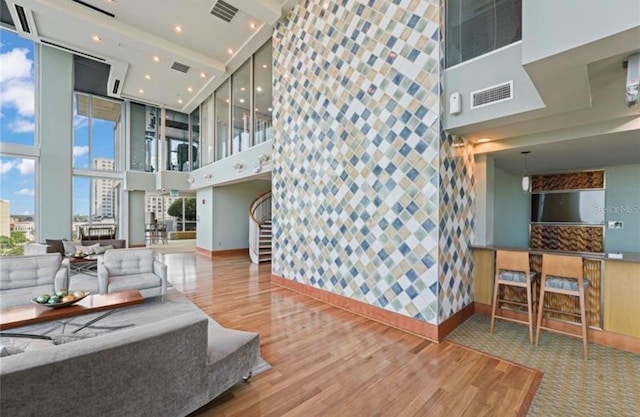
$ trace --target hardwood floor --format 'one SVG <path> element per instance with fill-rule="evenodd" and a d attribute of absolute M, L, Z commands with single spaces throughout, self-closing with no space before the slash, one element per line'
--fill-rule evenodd
<path fill-rule="evenodd" d="M 299 294 L 270 284 L 271 264 L 252 265 L 247 256 L 239 255 L 210 259 L 200 255 L 186 254 L 167 254 L 163 256 L 169 267 L 169 281 L 192 301 L 226 327 L 258 332 L 261 337 L 261 356 L 272 365 L 272 369 L 251 379 L 247 384 L 241 383 L 192 415 L 198 417 L 221 416 L 420 416 L 516 416 L 525 415 L 540 380 L 542 373 L 448 342 L 438 344 L 336 308 Z"/>

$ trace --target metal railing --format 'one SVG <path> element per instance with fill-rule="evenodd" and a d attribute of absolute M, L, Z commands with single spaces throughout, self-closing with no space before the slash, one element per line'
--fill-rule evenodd
<path fill-rule="evenodd" d="M 271 205 L 272 199 L 271 190 L 259 196 L 251 205 L 249 212 L 249 251 L 252 262 L 257 264 L 260 260 L 260 237 L 262 232 L 263 224 L 271 219 L 272 211 Z"/>

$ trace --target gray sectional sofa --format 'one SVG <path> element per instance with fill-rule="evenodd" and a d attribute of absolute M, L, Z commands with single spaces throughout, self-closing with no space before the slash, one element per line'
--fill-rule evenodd
<path fill-rule="evenodd" d="M 4 331 L 45 335 L 53 340 L 28 339 L 17 337 L 1 337 L 0 342 L 8 348 L 2 352 L 14 354 L 0 358 L 0 415 L 21 417 L 44 414 L 71 416 L 184 416 L 204 405 L 249 375 L 259 361 L 259 334 L 223 328 L 174 289 L 169 290 L 163 301 L 157 298 L 147 299 L 144 304 L 120 309 L 75 334 L 71 333 L 99 314 L 78 316 L 64 323 L 51 322 Z"/>

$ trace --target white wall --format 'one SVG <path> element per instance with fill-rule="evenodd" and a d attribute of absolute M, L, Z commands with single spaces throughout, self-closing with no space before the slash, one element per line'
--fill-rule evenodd
<path fill-rule="evenodd" d="M 206 211 L 197 211 L 200 218 L 198 225 L 198 244 L 200 248 L 200 232 L 208 233 L 207 228 L 211 231 L 212 247 L 203 247 L 204 249 L 216 251 L 249 247 L 249 206 L 261 194 L 271 189 L 271 181 L 256 180 L 227 186 L 212 188 L 211 201 L 211 221 L 203 215 Z M 199 205 L 198 210 L 203 206 Z"/>
<path fill-rule="evenodd" d="M 640 25 L 640 2 L 636 0 L 619 0 L 613 1 L 591 0 L 523 0 L 523 34 L 524 46 L 522 52 L 522 60 L 524 64 L 542 59 L 569 50 L 632 28 Z M 640 45 L 640 40 L 636 39 L 636 45 Z"/>
<path fill-rule="evenodd" d="M 522 65 L 521 55 L 522 51 L 522 43 L 518 42 L 445 70 L 443 87 L 445 91 L 445 106 L 443 117 L 444 125 L 447 130 L 474 123 L 504 117 L 538 109 L 544 108 L 544 103 Z M 470 105 L 470 93 L 509 81 L 513 81 L 513 99 L 500 103 L 471 110 Z M 457 115 L 450 115 L 449 110 L 449 97 L 454 92 L 459 92 L 462 97 L 462 112 Z"/>
<path fill-rule="evenodd" d="M 197 231 L 196 246 L 203 249 L 210 250 L 214 249 L 213 238 L 213 212 L 212 208 L 213 194 L 213 187 L 208 187 L 197 190 L 196 200 L 197 226 Z"/>
<path fill-rule="evenodd" d="M 640 252 L 640 164 L 613 167 L 605 168 L 606 181 L 605 204 L 605 252 Z M 608 221 L 622 221 L 623 227 L 619 229 L 608 229 Z"/>
<path fill-rule="evenodd" d="M 38 222 L 40 240 L 49 239 L 71 238 L 72 222 L 72 162 L 73 58 L 71 54 L 42 45 L 37 48 L 39 55 L 39 86 L 37 123 L 40 140 L 40 164 L 38 173 L 39 189 L 39 196 L 37 199 L 39 217 Z"/>

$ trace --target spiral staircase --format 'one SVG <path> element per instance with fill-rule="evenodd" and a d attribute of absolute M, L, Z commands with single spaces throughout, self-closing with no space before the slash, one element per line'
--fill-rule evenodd
<path fill-rule="evenodd" d="M 249 241 L 250 245 L 249 250 L 251 261 L 256 264 L 264 262 L 271 262 L 272 252 L 272 230 L 271 205 L 272 199 L 271 190 L 259 196 L 250 206 L 249 219 L 250 226 L 249 229 Z"/>

